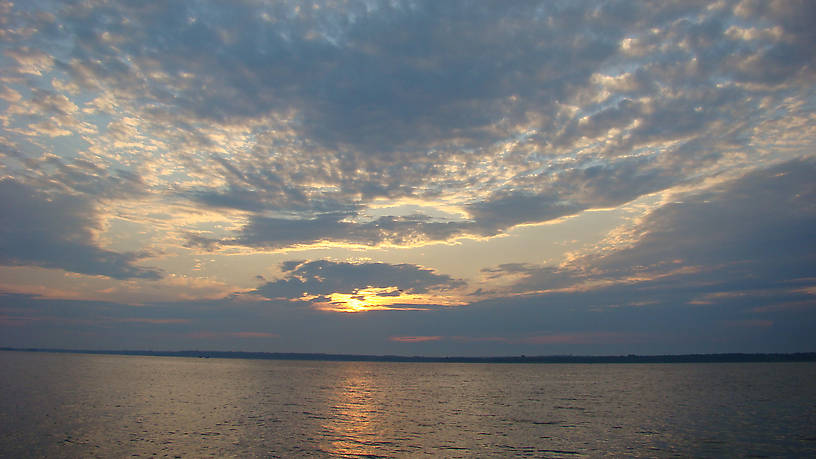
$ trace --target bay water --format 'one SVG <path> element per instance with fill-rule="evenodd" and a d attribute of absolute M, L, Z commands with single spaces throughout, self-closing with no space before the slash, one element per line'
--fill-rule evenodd
<path fill-rule="evenodd" d="M 816 457 L 816 363 L 591 364 L 507 364 L 290 361 L 0 352 L 0 454 L 4 457 L 588 457 L 606 456 L 651 457 Z"/>

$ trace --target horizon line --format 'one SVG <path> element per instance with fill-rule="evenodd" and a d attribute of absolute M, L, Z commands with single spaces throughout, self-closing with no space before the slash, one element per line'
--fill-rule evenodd
<path fill-rule="evenodd" d="M 736 363 L 789 362 L 816 362 L 816 352 L 768 353 L 713 353 L 659 354 L 643 355 L 637 354 L 615 355 L 540 355 L 530 356 L 524 355 L 492 356 L 426 356 L 312 353 L 293 352 L 191 350 L 106 350 L 51 348 L 28 348 L 0 347 L 0 351 L 110 355 L 201 358 L 223 358 L 265 360 L 287 360 L 383 362 L 454 363 Z"/>

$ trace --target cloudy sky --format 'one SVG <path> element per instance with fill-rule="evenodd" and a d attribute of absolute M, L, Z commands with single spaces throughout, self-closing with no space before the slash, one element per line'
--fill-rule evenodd
<path fill-rule="evenodd" d="M 0 346 L 117 349 L 190 349 L 428 355 L 501 355 L 815 351 L 816 339 L 816 3 L 807 0 L 633 1 L 231 1 L 27 0 L 0 5 Z"/>

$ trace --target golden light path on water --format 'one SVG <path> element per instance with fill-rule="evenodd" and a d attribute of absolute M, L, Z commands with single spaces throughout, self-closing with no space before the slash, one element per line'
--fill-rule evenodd
<path fill-rule="evenodd" d="M 331 439 L 328 453 L 341 457 L 366 457 L 375 453 L 382 442 L 386 440 L 385 433 L 381 424 L 377 419 L 383 414 L 382 405 L 376 402 L 377 389 L 368 372 L 356 366 L 346 366 L 347 371 L 339 381 L 334 402 L 331 407 L 332 415 L 322 427 Z"/>

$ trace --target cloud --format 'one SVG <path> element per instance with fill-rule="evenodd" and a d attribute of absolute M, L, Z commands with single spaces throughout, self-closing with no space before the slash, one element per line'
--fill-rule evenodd
<path fill-rule="evenodd" d="M 60 193 L 85 195 L 86 199 L 99 200 L 123 198 L 138 198 L 146 195 L 145 184 L 141 176 L 129 170 L 122 168 L 108 168 L 104 166 L 82 158 L 74 158 L 66 160 L 53 155 L 46 155 L 41 158 L 27 158 L 23 159 L 29 170 L 24 174 L 19 174 L 20 178 L 25 177 L 28 185 L 47 190 L 54 189 Z"/>
<path fill-rule="evenodd" d="M 607 285 L 602 288 L 574 291 L 556 291 L 543 294 L 505 295 L 470 303 L 466 307 L 411 309 L 392 311 L 373 311 L 363 314 L 327 314 L 313 308 L 294 307 L 286 300 L 255 301 L 248 297 L 144 304 L 137 307 L 114 303 L 36 298 L 24 295 L 0 295 L 0 339 L 4 345 L 87 348 L 143 348 L 147 336 L 155 349 L 213 349 L 352 353 L 403 354 L 420 350 L 428 355 L 516 355 L 664 353 L 709 352 L 794 352 L 812 348 L 814 341 L 812 330 L 816 320 L 816 305 L 813 294 L 799 288 L 724 296 L 707 305 L 683 303 L 701 293 L 698 286 L 690 285 L 679 277 L 658 281 Z M 236 330 L 276 334 L 273 348 L 264 339 L 246 339 L 236 334 Z M 160 320 L 156 323 L 109 320 L 102 322 L 98 318 L 125 319 L 135 317 Z M 392 337 L 438 337 L 436 341 L 393 341 Z M 281 267 L 284 272 L 293 272 L 302 262 L 293 261 Z M 189 321 L 166 322 L 161 319 L 185 319 Z M 723 285 L 712 285 L 715 291 Z"/>
<path fill-rule="evenodd" d="M 9 32 L 4 66 L 16 76 L 3 93 L 18 94 L 7 125 L 16 135 L 81 134 L 112 168 L 123 166 L 139 179 L 131 190 L 167 190 L 200 206 L 248 212 L 248 224 L 221 244 L 280 248 L 328 241 L 368 245 L 399 245 L 498 235 L 519 224 L 543 222 L 595 208 L 613 206 L 729 166 L 735 154 L 752 150 L 757 126 L 772 116 L 794 115 L 803 109 L 781 104 L 791 95 L 807 98 L 812 91 L 812 7 L 806 2 L 663 2 L 479 3 L 322 3 L 310 9 L 297 2 L 208 4 L 173 2 L 147 6 L 115 1 L 100 5 L 81 2 L 44 2 L 28 8 L 10 8 L 8 29 L 31 31 L 25 39 Z M 389 215 L 377 220 L 364 217 L 376 199 L 442 201 L 469 215 L 466 221 L 426 219 L 422 216 Z M 53 179 L 72 188 L 97 190 L 102 184 L 64 173 Z M 93 131 L 106 133 L 110 143 L 100 142 Z M 187 177 L 159 171 L 187 169 Z"/>
<path fill-rule="evenodd" d="M 396 342 L 409 343 L 418 343 L 432 341 L 438 341 L 444 338 L 438 336 L 393 336 L 388 339 Z"/>
<path fill-rule="evenodd" d="M 587 332 L 583 333 L 564 333 L 535 336 L 524 338 L 525 341 L 538 344 L 583 344 L 608 343 L 638 341 L 639 337 L 622 333 L 606 332 Z"/>
<path fill-rule="evenodd" d="M 740 293 L 750 289 L 752 298 L 770 302 L 790 301 L 790 297 L 802 298 L 801 291 L 812 283 L 816 261 L 816 247 L 811 233 L 816 220 L 816 189 L 812 179 L 816 171 L 814 159 L 798 159 L 753 171 L 739 178 L 684 195 L 654 210 L 627 232 L 632 239 L 619 246 L 613 246 L 601 253 L 589 253 L 560 267 L 523 264 L 507 264 L 483 271 L 489 277 L 514 279 L 511 289 L 517 292 L 569 291 L 595 290 L 617 292 L 617 286 L 629 286 L 630 292 L 615 300 L 619 304 L 638 303 L 647 300 L 702 304 L 747 303 Z"/>
<path fill-rule="evenodd" d="M 278 336 L 277 334 L 265 332 L 259 332 L 244 331 L 240 332 L 233 332 L 228 335 L 240 338 L 277 338 Z"/>
<path fill-rule="evenodd" d="M 71 32 L 75 47 L 72 61 L 64 64 L 75 80 L 90 88 L 102 85 L 125 88 L 129 98 L 135 85 L 146 89 L 146 97 L 177 109 L 186 116 L 217 123 L 236 123 L 273 112 L 293 110 L 298 119 L 295 125 L 302 135 L 331 148 L 345 146 L 371 151 L 414 149 L 454 138 L 490 140 L 502 118 L 523 119 L 525 109 L 537 103 L 550 103 L 582 76 L 616 51 L 615 29 L 575 8 L 552 8 L 549 12 L 538 5 L 445 5 L 426 3 L 407 5 L 374 4 L 347 8 L 326 5 L 315 11 L 287 1 L 262 7 L 250 1 L 196 8 L 183 3 L 143 7 L 116 1 L 103 7 L 69 3 L 60 12 Z M 573 28 L 585 30 L 601 26 L 609 36 L 595 34 L 575 43 L 566 32 Z M 533 92 L 530 87 L 542 70 L 549 73 L 545 87 Z M 529 101 L 522 107 L 508 106 L 506 99 L 521 92 Z M 176 78 L 144 80 L 142 71 L 148 69 Z M 515 51 L 508 54 L 506 44 L 512 40 Z M 118 57 L 123 53 L 131 58 L 127 65 Z M 542 41 L 551 43 L 547 48 L 537 49 Z M 514 32 L 524 28 L 530 35 Z M 508 67 L 520 70 L 506 73 Z"/>
<path fill-rule="evenodd" d="M 694 329 L 690 316 L 704 325 L 696 336 L 732 324 L 771 324 L 763 327 L 731 326 L 726 333 L 796 333 L 794 311 L 808 325 L 812 296 L 812 209 L 795 196 L 813 197 L 804 175 L 813 173 L 813 158 L 814 42 L 814 5 L 804 0 L 494 2 L 490 1 L 206 2 L 58 1 L 0 2 L 0 168 L 2 265 L 40 266 L 121 279 L 156 279 L 161 271 L 139 265 L 148 246 L 167 270 L 163 297 L 185 298 L 180 285 L 199 285 L 210 298 L 246 288 L 261 260 L 283 254 L 247 254 L 295 248 L 338 258 L 352 250 L 394 257 L 392 249 L 471 238 L 459 248 L 502 235 L 512 244 L 546 228 L 518 228 L 630 203 L 655 207 L 660 199 L 673 199 L 599 244 L 597 253 L 572 254 L 562 266 L 540 266 L 537 252 L 515 261 L 506 253 L 489 254 L 481 283 L 466 296 L 464 282 L 417 264 L 309 262 L 284 264 L 280 279 L 262 278 L 248 302 L 267 297 L 238 314 L 245 321 L 273 317 L 302 331 L 317 322 L 341 338 L 351 329 L 374 345 L 408 346 L 387 337 L 468 337 L 434 341 L 439 350 L 466 346 L 568 346 L 566 336 L 587 350 L 627 344 L 580 337 L 643 332 L 648 325 L 670 335 L 674 325 Z M 90 298 L 155 301 L 155 284 L 104 280 Z M 226 340 L 239 330 L 257 330 L 237 321 L 221 327 L 215 319 L 207 324 L 165 323 Z M 35 270 L 14 269 L 18 276 L 32 278 L 15 291 L 77 292 L 90 284 L 45 289 Z M 444 247 L 405 251 L 416 263 L 437 259 Z M 198 262 L 184 258 L 206 249 L 211 270 L 181 272 Z M 215 265 L 226 259 L 254 259 L 239 271 Z M 341 314 L 320 314 L 317 310 L 368 311 L 351 322 Z M 113 251 L 94 237 L 101 228 L 111 244 L 135 252 Z M 317 345 L 274 328 L 284 342 Z M 206 306 L 231 309 L 236 303 L 224 297 Z M 145 328 L 162 322 L 120 322 Z M 196 307 L 184 302 L 173 305 L 189 313 Z M 386 319 L 377 309 L 400 309 Z"/>
<path fill-rule="evenodd" d="M 813 77 L 802 64 L 811 66 L 816 60 L 816 53 L 810 45 L 816 37 L 816 33 L 811 26 L 813 18 L 816 17 L 816 7 L 810 2 L 799 0 L 788 2 L 764 2 L 753 0 L 743 0 L 736 6 L 735 11 L 743 19 L 760 17 L 773 24 L 777 24 L 776 28 L 768 27 L 758 33 L 740 33 L 739 37 L 746 41 L 755 41 L 770 35 L 775 39 L 772 45 L 758 49 L 748 55 L 732 56 L 732 63 L 736 63 L 738 78 L 744 81 L 767 84 L 778 84 L 792 78 L 799 78 L 812 81 Z"/>
<path fill-rule="evenodd" d="M 97 227 L 94 210 L 90 202 L 82 198 L 64 195 L 50 196 L 37 191 L 26 185 L 13 180 L 0 180 L 0 194 L 3 198 L 0 207 L 0 264 L 9 266 L 30 265 L 60 269 L 81 274 L 102 275 L 118 279 L 142 278 L 147 279 L 158 279 L 162 276 L 158 270 L 134 265 L 142 257 L 135 253 L 119 253 L 97 247 L 94 243 L 92 233 Z"/>
<path fill-rule="evenodd" d="M 812 178 L 816 172 L 816 160 L 803 158 L 756 169 L 735 179 L 721 180 L 705 188 L 677 195 L 622 232 L 616 230 L 603 250 L 593 250 L 566 260 L 561 266 L 547 266 L 525 263 L 509 263 L 482 270 L 486 284 L 495 286 L 493 292 L 480 291 L 458 319 L 460 328 L 469 330 L 463 343 L 478 344 L 481 336 L 506 338 L 499 343 L 525 342 L 553 349 L 595 349 L 598 353 L 620 348 L 632 352 L 653 352 L 657 349 L 673 349 L 681 342 L 684 350 L 720 351 L 814 346 L 807 330 L 816 322 L 816 297 L 812 294 L 816 277 L 816 245 L 811 234 L 816 220 L 816 190 Z M 457 335 L 444 327 L 419 327 L 412 331 L 419 335 Z M 498 334 L 497 327 L 485 323 L 500 324 L 505 330 Z"/>
<path fill-rule="evenodd" d="M 728 271 L 751 273 L 766 282 L 775 282 L 811 276 L 816 256 L 816 247 L 810 231 L 816 221 L 816 188 L 812 179 L 816 171 L 816 162 L 812 159 L 802 159 L 784 163 L 750 173 L 741 178 L 686 197 L 655 210 L 634 230 L 643 235 L 632 247 L 614 252 L 601 260 L 600 268 L 619 271 L 632 266 L 654 267 L 675 259 L 685 266 L 723 267 Z"/>
<path fill-rule="evenodd" d="M 284 274 L 283 278 L 263 284 L 252 292 L 271 298 L 299 299 L 303 297 L 321 297 L 336 293 L 356 294 L 361 290 L 369 288 L 388 289 L 392 287 L 396 290 L 380 291 L 374 294 L 381 297 L 400 296 L 399 294 L 423 294 L 433 290 L 448 290 L 464 286 L 464 282 L 416 265 L 406 264 L 336 262 L 327 260 L 286 262 L 281 265 Z"/>
<path fill-rule="evenodd" d="M 191 320 L 187 319 L 169 318 L 135 318 L 131 317 L 129 318 L 113 319 L 114 322 L 131 323 L 159 324 L 180 324 L 187 323 Z"/>
<path fill-rule="evenodd" d="M 679 174 L 649 158 L 621 159 L 604 165 L 591 165 L 562 172 L 542 185 L 530 185 L 530 191 L 497 192 L 465 207 L 470 218 L 463 220 L 446 220 L 421 214 L 397 216 L 384 216 L 366 221 L 360 214 L 360 210 L 318 214 L 311 218 L 276 218 L 253 214 L 237 238 L 218 240 L 222 245 L 239 245 L 275 248 L 314 244 L 325 241 L 372 246 L 385 245 L 403 246 L 451 240 L 456 238 L 494 236 L 520 224 L 547 221 L 575 214 L 588 209 L 611 207 L 625 203 L 645 194 L 665 189 L 681 181 Z M 217 241 L 208 241 L 211 246 Z"/>
<path fill-rule="evenodd" d="M 659 165 L 652 158 L 634 158 L 586 166 L 564 171 L 541 184 L 531 185 L 528 191 L 501 191 L 467 207 L 478 233 L 484 235 L 494 235 L 519 224 L 543 222 L 575 214 L 588 209 L 613 207 L 625 203 L 643 195 L 668 188 L 679 181 L 680 177 Z"/>
<path fill-rule="evenodd" d="M 355 214 L 341 214 L 333 213 L 319 215 L 312 219 L 252 217 L 247 225 L 243 227 L 239 238 L 220 240 L 220 244 L 229 245 L 236 244 L 240 245 L 278 248 L 299 245 L 307 245 L 326 241 L 373 246 L 380 245 L 409 245 L 431 241 L 443 241 L 465 233 L 475 226 L 467 222 L 445 222 L 433 221 L 425 215 L 410 215 L 402 217 L 386 216 L 367 222 L 359 223 L 346 220 Z"/>

